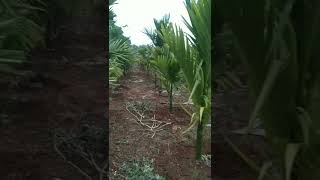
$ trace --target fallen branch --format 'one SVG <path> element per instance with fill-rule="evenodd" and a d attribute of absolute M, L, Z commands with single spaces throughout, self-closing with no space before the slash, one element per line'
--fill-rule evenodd
<path fill-rule="evenodd" d="M 69 160 L 68 160 L 64 154 L 59 148 L 59 146 L 64 145 L 69 149 L 71 150 L 71 153 L 75 153 L 76 154 L 82 158 L 98 172 L 99 176 L 99 180 L 104 180 L 105 175 L 107 174 L 106 169 L 108 166 L 108 161 L 104 162 L 102 167 L 100 167 L 97 163 L 91 150 L 86 150 L 80 145 L 76 143 L 78 142 L 74 142 L 74 138 L 78 138 L 71 135 L 63 133 L 58 135 L 56 131 L 54 134 L 54 141 L 53 139 L 54 148 L 58 155 L 63 158 L 66 162 L 76 169 L 89 180 L 93 180 L 93 178 L 91 177 L 83 170 L 78 166 Z M 57 138 L 59 138 L 59 142 L 58 143 Z M 83 135 L 82 133 L 79 135 Z"/>
<path fill-rule="evenodd" d="M 63 158 L 64 162 L 65 161 L 73 167 L 79 171 L 77 172 L 79 172 L 83 175 L 89 180 L 92 180 L 92 178 L 85 172 L 79 167 L 70 161 L 68 160 L 67 159 L 64 155 L 60 150 L 57 145 L 55 138 L 54 139 L 54 148 L 58 155 Z"/>
<path fill-rule="evenodd" d="M 151 138 L 153 138 L 157 132 L 163 130 L 163 127 L 168 125 L 172 123 L 170 122 L 165 122 L 157 120 L 156 121 L 155 114 L 152 119 L 145 120 L 145 117 L 144 112 L 146 111 L 140 112 L 135 108 L 134 107 L 132 108 L 134 112 L 130 111 L 127 104 L 126 109 L 129 113 L 135 117 L 135 122 L 136 122 L 142 126 L 148 128 L 145 130 L 151 131 L 152 133 Z"/>

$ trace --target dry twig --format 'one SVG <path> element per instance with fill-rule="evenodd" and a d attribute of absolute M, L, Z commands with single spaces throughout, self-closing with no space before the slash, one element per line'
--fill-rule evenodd
<path fill-rule="evenodd" d="M 69 136 L 64 137 L 64 135 L 58 135 L 55 131 L 53 143 L 54 143 L 54 148 L 58 155 L 63 158 L 66 162 L 76 169 L 89 180 L 94 180 L 87 173 L 78 166 L 69 160 L 67 158 L 64 154 L 59 148 L 62 144 L 64 144 L 69 148 L 71 148 L 73 154 L 74 153 L 75 153 L 81 157 L 96 170 L 99 174 L 99 180 L 103 180 L 104 179 L 106 174 L 107 174 L 106 169 L 108 166 L 108 161 L 104 162 L 102 167 L 99 166 L 96 161 L 92 153 L 91 152 L 87 152 L 78 144 L 74 142 L 73 141 L 73 136 L 67 137 Z M 57 142 L 57 137 L 59 137 L 59 142 Z"/>
<path fill-rule="evenodd" d="M 172 123 L 170 122 L 165 122 L 157 120 L 156 121 L 155 115 L 150 119 L 145 119 L 145 115 L 144 114 L 145 110 L 141 111 L 143 112 L 138 112 L 140 111 L 136 109 L 138 108 L 133 107 L 130 111 L 127 104 L 126 109 L 129 113 L 135 117 L 135 122 L 136 122 L 142 126 L 148 128 L 145 130 L 150 131 L 151 131 L 151 138 L 153 138 L 157 132 L 163 130 L 163 126 L 164 127 L 168 125 Z"/>

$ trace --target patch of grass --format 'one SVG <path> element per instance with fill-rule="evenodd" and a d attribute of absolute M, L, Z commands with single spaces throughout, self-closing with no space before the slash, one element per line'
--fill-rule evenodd
<path fill-rule="evenodd" d="M 192 170 L 192 180 L 197 180 L 197 179 L 200 174 L 201 173 L 197 170 L 196 169 Z"/>
<path fill-rule="evenodd" d="M 122 139 L 120 140 L 119 140 L 115 143 L 118 144 L 127 144 L 125 145 L 129 144 L 129 143 L 128 139 Z"/>
<path fill-rule="evenodd" d="M 157 174 L 155 174 L 153 166 L 153 161 L 148 159 L 143 158 L 143 160 L 138 161 L 134 161 L 126 164 L 126 163 L 121 167 L 118 175 L 120 176 L 126 180 L 165 180 L 165 178 Z"/>
<path fill-rule="evenodd" d="M 211 167 L 211 155 L 207 154 L 209 155 L 202 155 L 201 158 L 201 162 L 205 164 L 206 166 Z"/>
<path fill-rule="evenodd" d="M 126 108 L 127 106 L 129 110 L 134 110 L 140 113 L 143 113 L 151 110 L 151 102 L 149 101 L 143 100 L 145 101 L 135 101 L 127 102 L 126 104 Z"/>

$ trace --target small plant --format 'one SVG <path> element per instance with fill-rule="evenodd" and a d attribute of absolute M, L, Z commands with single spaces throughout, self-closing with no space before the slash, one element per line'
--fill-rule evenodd
<path fill-rule="evenodd" d="M 122 139 L 120 140 L 119 140 L 115 143 L 118 144 L 127 144 L 125 145 L 129 144 L 129 143 L 128 139 Z"/>
<path fill-rule="evenodd" d="M 141 161 L 134 161 L 123 165 L 120 170 L 120 176 L 121 176 L 126 180 L 165 180 L 165 178 L 153 172 L 154 168 L 153 167 L 153 160 L 150 161 L 150 160 L 143 158 L 143 160 Z"/>
<path fill-rule="evenodd" d="M 151 110 L 151 102 L 147 101 L 134 101 L 126 103 L 126 108 L 127 106 L 129 110 L 133 110 L 142 114 L 144 114 L 146 112 Z"/>
<path fill-rule="evenodd" d="M 193 170 L 192 173 L 192 180 L 197 180 L 198 177 L 200 173 L 198 170 Z"/>
<path fill-rule="evenodd" d="M 211 155 L 207 154 L 209 155 L 202 155 L 201 158 L 201 162 L 205 164 L 206 166 L 211 167 Z"/>

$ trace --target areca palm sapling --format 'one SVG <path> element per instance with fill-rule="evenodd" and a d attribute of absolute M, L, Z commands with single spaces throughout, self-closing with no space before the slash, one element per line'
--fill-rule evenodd
<path fill-rule="evenodd" d="M 171 24 L 169 20 L 170 16 L 169 15 L 165 15 L 161 20 L 158 20 L 154 19 L 154 24 L 156 28 L 154 31 L 146 30 L 146 33 L 152 41 L 155 46 L 153 53 L 153 60 L 151 61 L 152 65 L 155 69 L 160 74 L 159 78 L 160 82 L 159 85 L 163 84 L 165 87 L 168 93 L 169 101 L 169 111 L 172 112 L 173 108 L 173 90 L 174 84 L 178 82 L 179 80 L 180 68 L 179 64 L 170 51 L 168 45 L 165 44 L 163 39 L 162 36 L 162 29 L 168 28 Z M 155 75 L 155 83 L 156 81 L 156 73 Z M 159 92 L 160 93 L 161 91 L 161 86 Z"/>
<path fill-rule="evenodd" d="M 121 64 L 121 68 L 126 72 L 130 66 L 132 57 L 132 50 L 130 46 L 127 41 L 124 41 L 120 39 L 112 39 L 111 41 L 110 39 L 109 50 L 109 58 L 112 59 L 116 60 L 117 62 Z"/>
<path fill-rule="evenodd" d="M 172 112 L 173 108 L 173 90 L 174 86 L 179 80 L 180 67 L 178 62 L 170 52 L 167 46 L 163 46 L 161 49 L 161 54 L 159 55 L 152 61 L 151 62 L 161 74 L 162 81 L 165 86 L 168 93 L 169 101 L 169 111 Z"/>
<path fill-rule="evenodd" d="M 145 29 L 144 33 L 149 37 L 155 47 L 153 50 L 153 57 L 158 57 L 156 56 L 161 55 L 161 48 L 163 47 L 164 43 L 162 38 L 161 37 L 161 28 L 165 28 L 169 26 L 171 24 L 170 21 L 170 16 L 169 14 L 165 14 L 160 20 L 154 19 L 155 30 L 145 28 Z M 157 86 L 157 75 L 155 72 L 154 77 L 155 89 Z M 159 78 L 159 83 L 160 89 L 159 94 L 161 90 L 161 81 Z"/>
<path fill-rule="evenodd" d="M 132 51 L 130 47 L 127 42 L 120 39 L 121 40 L 115 40 L 115 39 L 110 41 L 109 46 L 109 83 L 111 86 L 116 84 L 114 83 L 127 71 L 131 64 L 132 56 Z"/>
<path fill-rule="evenodd" d="M 196 159 L 200 159 L 201 157 L 203 142 L 203 135 L 204 125 L 210 120 L 211 114 L 211 0 L 186 0 L 185 4 L 190 20 L 190 24 L 185 18 L 185 23 L 192 34 L 186 36 L 180 27 L 170 25 L 170 28 L 162 28 L 162 35 L 165 43 L 169 45 L 169 48 L 179 63 L 182 70 L 190 92 L 190 98 L 194 104 L 195 111 L 192 115 L 190 126 L 188 130 L 197 125 L 196 154 Z"/>

